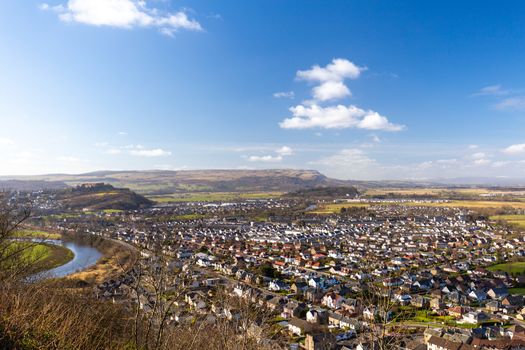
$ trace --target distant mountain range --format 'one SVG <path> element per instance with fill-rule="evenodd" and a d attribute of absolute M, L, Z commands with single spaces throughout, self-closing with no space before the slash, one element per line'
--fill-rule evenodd
<path fill-rule="evenodd" d="M 60 174 L 33 176 L 8 176 L 0 177 L 0 189 L 30 190 L 63 188 L 84 183 L 106 183 L 118 188 L 128 188 L 139 193 L 152 195 L 181 192 L 245 192 L 268 191 L 290 192 L 322 187 L 337 187 L 354 186 L 361 189 L 370 188 L 429 187 L 464 186 L 525 186 L 525 179 L 507 178 L 478 178 L 474 177 L 466 178 L 422 180 L 392 181 L 365 181 L 341 180 L 330 178 L 314 170 L 276 169 L 269 170 L 194 170 L 172 171 L 100 171 L 76 175 Z"/>

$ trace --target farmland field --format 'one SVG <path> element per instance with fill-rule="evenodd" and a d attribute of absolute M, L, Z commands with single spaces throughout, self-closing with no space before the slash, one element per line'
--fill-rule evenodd
<path fill-rule="evenodd" d="M 340 213 L 342 208 L 353 208 L 358 207 L 365 208 L 370 206 L 370 204 L 357 202 L 355 203 L 332 203 L 320 205 L 319 207 L 311 211 L 308 212 L 311 214 L 333 214 Z"/>
<path fill-rule="evenodd" d="M 523 274 L 525 271 L 525 262 L 506 262 L 508 263 L 503 263 L 491 266 L 487 268 L 488 270 L 493 271 L 501 271 L 506 272 L 510 274 Z"/>
<path fill-rule="evenodd" d="M 28 238 L 47 239 L 60 239 L 62 235 L 55 233 L 51 233 L 43 231 L 36 230 L 24 229 L 25 230 L 20 230 L 15 232 L 14 236 L 19 238 L 23 237 L 24 238 Z"/>
<path fill-rule="evenodd" d="M 525 215 L 497 215 L 495 216 L 491 216 L 490 219 L 492 220 L 501 221 L 499 220 L 504 221 L 510 224 L 518 226 L 522 228 L 525 228 Z"/>
<path fill-rule="evenodd" d="M 453 200 L 446 202 L 411 202 L 403 203 L 403 205 L 412 206 L 418 206 L 441 207 L 454 207 L 479 208 L 504 208 L 506 207 L 518 209 L 525 209 L 525 202 L 515 201 L 487 201 L 465 200 Z"/>
<path fill-rule="evenodd" d="M 243 199 L 247 200 L 250 199 L 266 199 L 277 198 L 283 194 L 280 192 L 249 192 L 245 193 L 227 192 L 203 192 L 201 193 L 187 193 L 153 196 L 147 196 L 147 198 L 159 203 L 182 202 L 205 202 L 228 201 Z"/>

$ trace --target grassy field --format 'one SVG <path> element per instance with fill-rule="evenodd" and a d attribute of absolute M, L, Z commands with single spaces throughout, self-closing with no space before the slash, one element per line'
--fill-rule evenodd
<path fill-rule="evenodd" d="M 30 242 L 10 242 L 7 251 L 16 254 L 16 260 L 7 263 L 17 264 L 17 260 L 23 262 L 24 266 L 27 265 L 31 266 L 31 270 L 38 271 L 47 270 L 61 265 L 73 259 L 74 255 L 70 250 L 62 246 L 42 243 L 37 244 Z"/>
<path fill-rule="evenodd" d="M 51 233 L 43 231 L 24 229 L 26 230 L 22 230 L 16 231 L 14 236 L 18 238 L 29 238 L 48 239 L 60 239 L 62 235 L 55 233 Z"/>
<path fill-rule="evenodd" d="M 508 223 L 508 224 L 515 225 L 522 228 L 525 228 L 525 215 L 497 215 L 495 216 L 491 216 L 490 219 L 492 220 L 501 221 L 499 220 L 504 221 Z"/>
<path fill-rule="evenodd" d="M 506 262 L 508 263 L 503 263 L 494 265 L 487 268 L 488 270 L 493 271 L 501 271 L 506 272 L 510 274 L 521 274 L 525 273 L 525 262 Z"/>
<path fill-rule="evenodd" d="M 447 202 L 411 202 L 403 203 L 403 205 L 412 206 L 418 206 L 441 207 L 452 207 L 479 208 L 504 208 L 506 207 L 520 209 L 525 209 L 525 202 L 511 201 L 488 201 L 466 200 L 461 201 L 459 200 L 454 200 Z"/>
<path fill-rule="evenodd" d="M 195 220 L 205 218 L 206 216 L 202 214 L 187 214 L 183 215 L 179 215 L 171 217 L 171 220 Z"/>
<path fill-rule="evenodd" d="M 451 194 L 461 195 L 471 197 L 478 197 L 484 194 L 490 194 L 500 196 L 504 196 L 525 197 L 525 191 L 499 190 L 484 188 L 378 188 L 376 189 L 367 189 L 364 194 L 367 196 L 383 196 L 391 194 L 405 196 L 443 196 L 444 199 Z"/>
<path fill-rule="evenodd" d="M 279 192 L 249 192 L 245 193 L 227 192 L 202 192 L 200 193 L 180 193 L 168 195 L 152 196 L 147 196 L 147 198 L 159 203 L 182 202 L 208 202 L 231 201 L 236 200 L 259 199 L 264 199 L 277 198 L 283 194 Z"/>
<path fill-rule="evenodd" d="M 525 288 L 519 287 L 515 288 L 511 288 L 509 289 L 509 293 L 512 294 L 525 295 Z"/>
<path fill-rule="evenodd" d="M 417 201 L 399 203 L 399 204 L 391 202 L 380 202 L 368 203 L 364 202 L 346 203 L 334 203 L 322 204 L 316 209 L 308 213 L 314 214 L 339 214 L 342 208 L 363 207 L 367 207 L 371 205 L 400 205 L 409 206 L 432 207 L 461 207 L 474 209 L 491 208 L 497 209 L 506 208 L 525 209 L 525 202 L 511 201 L 489 201 L 467 200 L 451 200 L 453 201 L 441 202 L 415 202 Z M 525 224 L 525 215 L 519 217 L 522 217 L 524 226 Z M 515 221 L 519 221 L 522 218 L 516 218 Z"/>
<path fill-rule="evenodd" d="M 341 212 L 341 209 L 346 208 L 352 208 L 359 207 L 364 208 L 369 207 L 369 204 L 365 203 L 328 203 L 330 204 L 325 204 L 321 205 L 317 208 L 315 210 L 308 212 L 311 214 L 337 214 Z"/>

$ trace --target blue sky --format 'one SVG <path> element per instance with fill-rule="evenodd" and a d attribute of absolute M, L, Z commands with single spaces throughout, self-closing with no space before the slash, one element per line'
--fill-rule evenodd
<path fill-rule="evenodd" d="M 470 176 L 525 177 L 525 4 L 521 1 L 262 1 L 3 0 L 0 13 L 0 175 L 78 172 L 106 169 L 313 168 L 331 176 L 348 179 L 415 179 Z"/>

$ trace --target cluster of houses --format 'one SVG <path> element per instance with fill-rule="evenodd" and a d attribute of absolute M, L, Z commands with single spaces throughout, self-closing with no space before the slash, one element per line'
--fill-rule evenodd
<path fill-rule="evenodd" d="M 414 337 L 413 344 L 431 349 L 520 349 L 520 324 L 525 318 L 524 300 L 521 295 L 513 294 L 514 287 L 525 285 L 524 277 L 486 268 L 499 262 L 525 257 L 525 238 L 483 219 L 476 219 L 470 211 L 458 208 L 393 205 L 378 202 L 359 214 L 292 217 L 276 217 L 273 221 L 251 222 L 242 214 L 255 210 L 290 208 L 294 203 L 276 199 L 269 201 L 252 201 L 199 205 L 186 203 L 127 212 L 103 213 L 95 218 L 79 216 L 50 222 L 54 229 L 65 230 L 72 229 L 124 241 L 142 249 L 149 256 L 162 242 L 162 253 L 179 265 L 192 263 L 199 272 L 194 290 L 185 297 L 185 302 L 192 310 L 215 317 L 236 318 L 235 310 L 220 308 L 209 302 L 208 291 L 225 286 L 230 295 L 247 300 L 279 317 L 279 325 L 294 342 L 313 349 L 321 342 L 349 348 L 367 348 L 362 337 L 378 319 L 379 307 L 361 300 L 373 284 L 375 293 L 388 300 L 393 306 L 385 318 L 404 322 L 417 329 L 442 324 L 442 333 L 423 338 Z M 118 298 L 131 295 L 124 277 L 99 285 L 97 293 L 106 298 Z M 447 333 L 443 329 L 469 329 L 468 337 Z M 145 293 L 131 297 L 147 308 L 149 299 Z M 178 322 L 191 315 L 185 310 L 175 316 L 174 321 Z M 203 215 L 200 219 L 179 220 L 180 215 Z M 432 315 L 426 319 L 417 318 L 419 310 Z M 411 310 L 413 316 L 406 316 L 398 310 Z M 512 327 L 517 328 L 512 335 L 504 330 Z"/>

